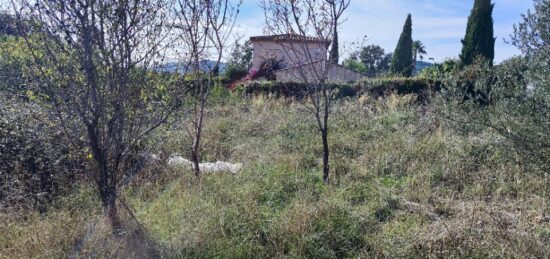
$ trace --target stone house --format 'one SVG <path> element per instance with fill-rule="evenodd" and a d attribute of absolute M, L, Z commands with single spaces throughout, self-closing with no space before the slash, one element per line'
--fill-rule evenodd
<path fill-rule="evenodd" d="M 331 64 L 326 62 L 328 49 L 330 42 L 316 37 L 308 37 L 292 34 L 283 34 L 281 35 L 261 36 L 251 37 L 250 40 L 253 44 L 252 71 L 259 71 L 262 65 L 268 60 L 272 59 L 277 61 L 279 66 L 275 73 L 277 81 L 286 82 L 303 82 L 304 79 L 313 81 L 323 75 L 326 68 L 326 74 L 328 82 L 353 82 L 365 77 L 360 73 L 336 64 Z"/>

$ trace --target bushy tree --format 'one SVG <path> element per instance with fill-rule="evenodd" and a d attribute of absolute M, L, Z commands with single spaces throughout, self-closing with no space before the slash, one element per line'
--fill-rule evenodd
<path fill-rule="evenodd" d="M 523 16 L 523 21 L 515 27 L 511 42 L 523 52 L 524 57 L 517 57 L 506 61 L 495 67 L 491 67 L 487 61 L 485 65 L 475 62 L 460 73 L 461 77 L 449 80 L 456 83 L 462 80 L 469 80 L 475 91 L 486 91 L 489 104 L 480 102 L 478 98 L 463 99 L 464 91 L 459 91 L 449 105 L 451 113 L 448 118 L 456 123 L 460 129 L 488 130 L 501 136 L 503 140 L 499 144 L 505 145 L 518 163 L 530 173 L 544 176 L 545 181 L 541 183 L 540 192 L 543 201 L 541 205 L 543 217 L 548 214 L 548 173 L 550 169 L 550 66 L 550 47 L 550 26 L 550 0 L 535 0 L 534 9 Z M 449 87 L 451 93 L 455 88 Z"/>
<path fill-rule="evenodd" d="M 367 76 L 375 76 L 387 71 L 389 63 L 385 62 L 387 55 L 382 47 L 375 45 L 370 45 L 361 49 L 358 55 L 359 60 L 366 66 L 367 70 Z"/>
<path fill-rule="evenodd" d="M 469 65 L 473 63 L 477 57 L 482 56 L 489 61 L 491 65 L 493 64 L 495 43 L 493 23 L 492 13 L 495 5 L 491 3 L 491 0 L 475 0 L 474 6 L 469 17 L 465 36 L 462 42 L 463 46 L 460 58 L 463 66 Z"/>
<path fill-rule="evenodd" d="M 22 38 L 8 37 L 0 38 L 0 91 L 11 94 L 23 94 L 32 80 L 32 73 L 29 65 L 33 58 L 30 54 L 25 42 Z"/>
<path fill-rule="evenodd" d="M 550 55 L 550 0 L 534 0 L 534 10 L 530 10 L 523 16 L 523 21 L 514 27 L 514 32 L 511 43 L 522 51 L 527 61 L 527 98 L 513 99 L 502 104 L 512 113 L 502 114 L 501 118 L 510 125 L 506 135 L 523 153 L 530 163 L 539 167 L 545 174 L 543 214 L 548 215 L 549 210 L 547 202 L 548 197 L 548 173 L 550 169 Z"/>
<path fill-rule="evenodd" d="M 388 72 L 392 54 L 387 54 L 383 48 L 377 45 L 372 44 L 361 48 L 361 49 L 352 53 L 349 58 L 344 61 L 343 65 L 349 68 L 362 73 L 370 77 L 378 76 Z"/>
<path fill-rule="evenodd" d="M 253 49 L 252 44 L 248 39 L 244 44 L 236 43 L 234 48 L 230 56 L 227 66 L 225 74 L 226 79 L 230 82 L 241 79 L 247 75 L 251 66 Z"/>
<path fill-rule="evenodd" d="M 404 25 L 403 30 L 396 48 L 391 61 L 390 69 L 393 74 L 408 77 L 412 75 L 414 69 L 413 58 L 413 50 L 412 27 L 412 18 L 410 14 L 409 14 Z"/>

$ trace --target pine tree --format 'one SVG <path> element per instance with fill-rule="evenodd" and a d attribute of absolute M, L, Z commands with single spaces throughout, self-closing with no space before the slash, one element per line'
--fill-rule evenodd
<path fill-rule="evenodd" d="M 482 56 L 488 60 L 492 66 L 494 58 L 494 53 L 495 43 L 493 23 L 492 13 L 495 5 L 491 3 L 491 0 L 475 0 L 474 6 L 468 20 L 467 28 L 465 37 L 462 41 L 463 47 L 460 57 L 462 65 L 464 66 L 472 64 L 478 56 Z"/>
<path fill-rule="evenodd" d="M 412 18 L 410 13 L 407 18 L 401 35 L 397 46 L 394 53 L 391 63 L 391 72 L 396 75 L 401 75 L 407 77 L 411 77 L 413 70 L 413 50 L 412 27 Z"/>

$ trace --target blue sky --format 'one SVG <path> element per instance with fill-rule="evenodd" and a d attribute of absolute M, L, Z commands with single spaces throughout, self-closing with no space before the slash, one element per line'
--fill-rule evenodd
<path fill-rule="evenodd" d="M 351 0 L 351 4 L 345 16 L 347 19 L 340 30 L 340 40 L 348 45 L 342 52 L 349 53 L 351 48 L 350 42 L 360 42 L 366 34 L 368 39 L 366 44 L 376 44 L 381 46 L 388 52 L 393 52 L 399 37 L 407 14 L 411 12 L 413 19 L 413 38 L 423 41 L 428 51 L 427 57 L 431 57 L 440 62 L 446 58 L 457 57 L 461 50 L 460 40 L 464 37 L 467 19 L 473 5 L 474 0 Z M 520 53 L 513 47 L 503 42 L 513 31 L 513 25 L 518 23 L 521 19 L 521 14 L 526 12 L 532 5 L 532 0 L 493 0 L 495 7 L 493 15 L 496 41 L 495 61 L 499 62 Z M 237 22 L 236 35 L 245 38 L 255 35 L 262 35 L 264 26 L 264 15 L 257 0 L 244 0 Z"/>

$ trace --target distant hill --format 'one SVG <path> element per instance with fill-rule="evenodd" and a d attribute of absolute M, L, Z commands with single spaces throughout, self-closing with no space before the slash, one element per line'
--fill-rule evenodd
<path fill-rule="evenodd" d="M 190 70 L 188 63 L 184 62 L 169 62 L 164 64 L 157 69 L 157 71 L 162 72 L 164 72 L 175 73 L 175 72 L 184 74 Z M 200 70 L 205 71 L 209 71 L 214 68 L 214 67 L 216 63 L 215 61 L 208 60 L 204 60 L 199 62 Z M 223 62 L 221 62 L 219 66 L 220 66 L 220 73 L 223 74 L 227 68 L 227 64 Z"/>
<path fill-rule="evenodd" d="M 415 71 L 415 75 L 420 73 L 421 71 L 425 69 L 433 66 L 435 64 L 423 61 L 418 61 L 416 62 Z"/>

